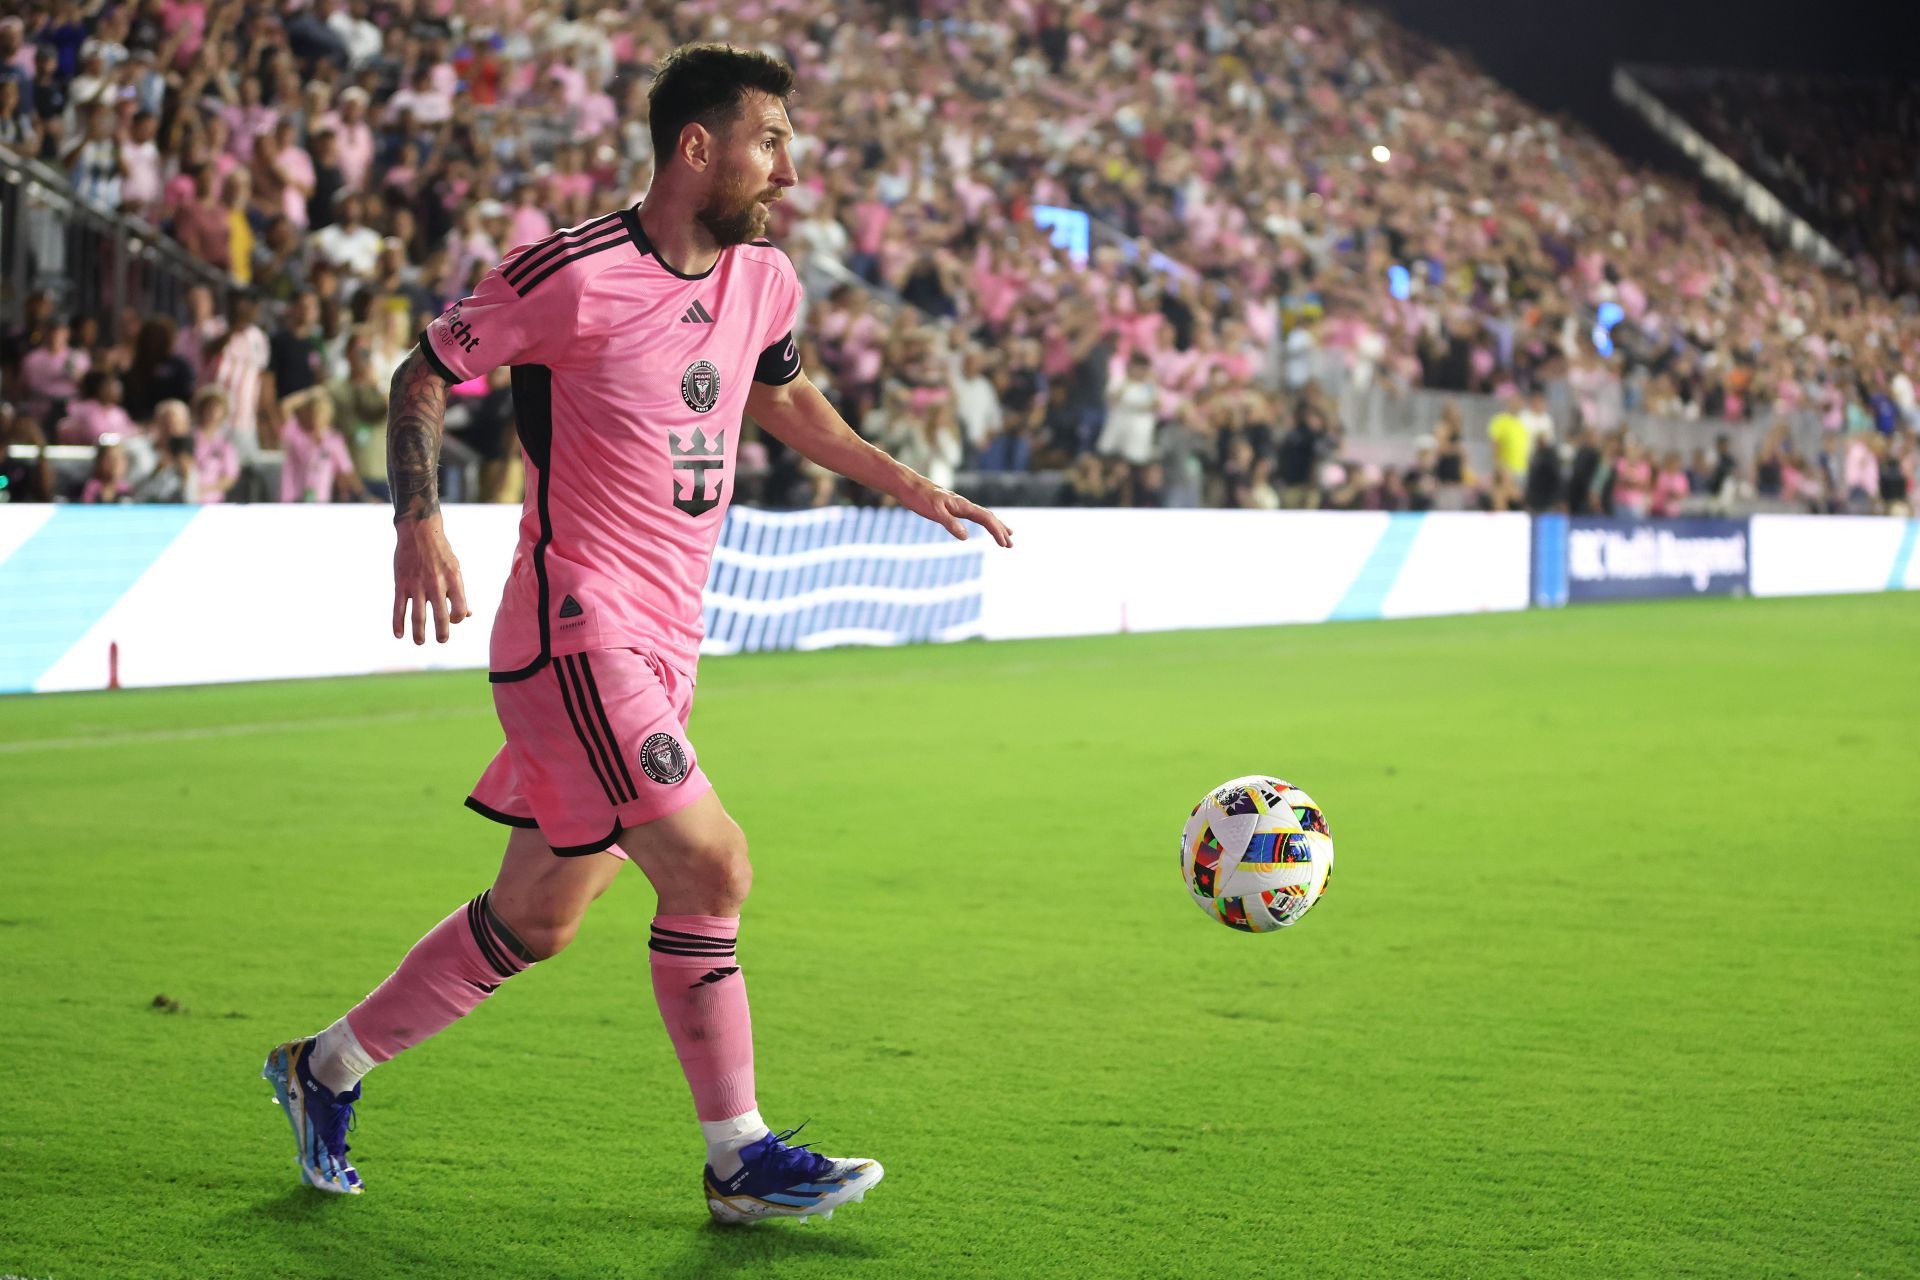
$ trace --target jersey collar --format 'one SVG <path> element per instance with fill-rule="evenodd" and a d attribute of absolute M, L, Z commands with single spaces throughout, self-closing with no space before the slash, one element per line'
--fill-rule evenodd
<path fill-rule="evenodd" d="M 683 273 L 675 268 L 657 253 L 644 232 L 639 214 L 639 204 L 622 211 L 621 216 L 630 237 L 637 249 L 644 255 L 652 256 L 663 269 L 680 279 L 696 281 L 706 279 L 718 267 L 719 259 L 717 255 L 713 265 L 704 271 L 696 274 Z"/>

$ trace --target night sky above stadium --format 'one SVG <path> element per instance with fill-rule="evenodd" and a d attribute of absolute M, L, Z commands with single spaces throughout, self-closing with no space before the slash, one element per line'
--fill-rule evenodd
<path fill-rule="evenodd" d="M 1469 50 L 1492 75 L 1545 109 L 1569 111 L 1604 132 L 1613 111 L 1608 79 L 1613 66 L 1620 62 L 1914 77 L 1912 19 L 1894 17 L 1904 6 L 1884 0 L 1753 0 L 1738 6 L 1702 0 L 1374 0 L 1411 29 L 1447 45 Z"/>

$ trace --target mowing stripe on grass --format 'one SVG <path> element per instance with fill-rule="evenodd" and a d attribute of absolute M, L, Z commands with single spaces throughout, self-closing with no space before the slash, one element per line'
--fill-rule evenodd
<path fill-rule="evenodd" d="M 477 705 L 471 708 L 431 710 L 298 720 L 278 720 L 173 729 L 0 742 L 0 755 L 14 755 L 40 751 L 119 747 L 129 745 L 183 742 L 385 724 L 443 720 L 494 715 L 490 705 Z"/>

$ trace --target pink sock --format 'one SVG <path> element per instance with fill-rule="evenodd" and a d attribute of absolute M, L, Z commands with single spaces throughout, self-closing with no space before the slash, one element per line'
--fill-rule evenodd
<path fill-rule="evenodd" d="M 427 1039 L 476 1008 L 501 982 L 527 968 L 535 958 L 491 911 L 489 890 L 443 920 L 409 950 L 396 971 L 347 1015 L 346 1022 L 372 1062 L 380 1063 Z"/>
<path fill-rule="evenodd" d="M 735 958 L 737 918 L 691 915 L 657 915 L 653 921 L 650 952 L 652 982 L 661 1014 L 693 1094 L 700 1121 L 729 1120 L 756 1109 L 751 1024 L 744 982 Z"/>

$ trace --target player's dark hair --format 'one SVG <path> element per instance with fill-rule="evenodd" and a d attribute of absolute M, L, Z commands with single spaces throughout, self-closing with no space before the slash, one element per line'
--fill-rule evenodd
<path fill-rule="evenodd" d="M 694 122 L 717 134 L 739 117 L 746 95 L 755 90 L 784 101 L 796 87 L 792 68 L 767 54 L 718 43 L 692 43 L 675 48 L 659 63 L 649 93 L 649 128 L 657 168 L 676 151 L 683 127 Z"/>

